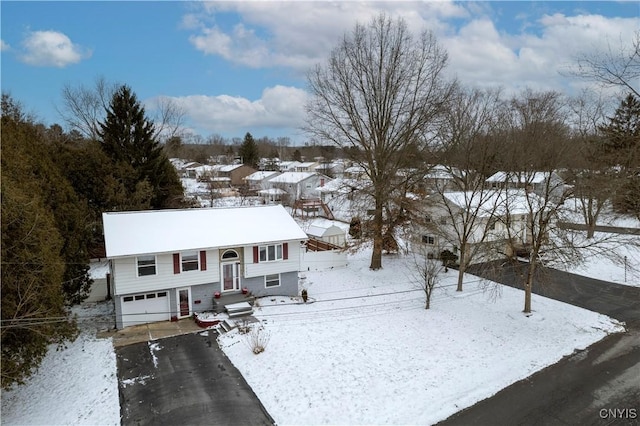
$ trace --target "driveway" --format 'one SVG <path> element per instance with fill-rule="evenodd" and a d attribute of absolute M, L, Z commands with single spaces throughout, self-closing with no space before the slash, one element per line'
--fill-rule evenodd
<path fill-rule="evenodd" d="M 175 425 L 179 424 L 200 425 L 222 424 L 229 425 L 272 425 L 274 422 L 239 372 L 219 348 L 216 341 L 217 332 L 213 330 L 205 331 L 134 344 L 116 348 L 122 425 Z"/>
<path fill-rule="evenodd" d="M 504 389 L 492 397 L 482 401 L 452 416 L 439 424 L 446 425 L 619 425 L 640 425 L 640 288 L 620 285 L 542 267 L 536 277 L 533 292 L 548 297 L 608 315 L 626 323 L 628 331 L 608 336 L 584 350 L 575 353 L 537 373 Z M 468 272 L 517 288 L 522 288 L 522 273 L 526 264 L 493 262 L 472 267 Z M 532 307 L 535 312 L 535 300 Z"/>

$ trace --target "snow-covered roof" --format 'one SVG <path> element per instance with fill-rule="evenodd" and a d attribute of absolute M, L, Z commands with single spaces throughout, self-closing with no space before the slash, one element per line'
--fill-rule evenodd
<path fill-rule="evenodd" d="M 280 172 L 274 171 L 257 171 L 245 177 L 244 179 L 248 181 L 261 181 L 267 179 L 268 179 L 277 175 L 281 173 Z"/>
<path fill-rule="evenodd" d="M 453 167 L 449 167 L 442 165 L 434 165 L 424 177 L 426 179 L 452 179 L 455 177 L 465 177 L 465 172 Z"/>
<path fill-rule="evenodd" d="M 269 182 L 278 183 L 288 183 L 293 184 L 298 183 L 318 174 L 313 172 L 285 172 L 269 180 Z"/>
<path fill-rule="evenodd" d="M 531 184 L 536 184 L 544 182 L 548 179 L 551 174 L 550 172 L 504 172 L 500 171 L 486 179 L 486 182 L 507 182 L 514 183 L 518 182 L 522 184 L 528 183 Z"/>
<path fill-rule="evenodd" d="M 172 252 L 197 249 L 237 246 L 292 240 L 304 240 L 308 237 L 284 208 L 280 205 L 270 206 L 223 208 L 206 208 L 103 213 L 103 217 L 106 251 L 108 257 L 130 256 L 139 254 Z"/>
<path fill-rule="evenodd" d="M 482 192 L 446 192 L 442 194 L 447 200 L 459 207 L 465 209 L 478 210 L 480 217 L 506 214 L 507 208 L 510 214 L 527 214 L 530 210 L 528 202 L 535 202 L 539 198 L 534 194 L 530 193 L 528 194 L 523 190 L 489 190 Z"/>
<path fill-rule="evenodd" d="M 312 236 L 319 237 L 326 236 L 328 230 L 334 228 L 330 235 L 335 235 L 346 234 L 349 229 L 349 225 L 343 222 L 327 219 L 321 218 L 317 218 L 312 221 L 307 229 L 307 234 Z"/>

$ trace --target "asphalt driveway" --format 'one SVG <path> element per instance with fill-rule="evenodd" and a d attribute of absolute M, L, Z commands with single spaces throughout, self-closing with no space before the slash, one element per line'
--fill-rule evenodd
<path fill-rule="evenodd" d="M 176 425 L 180 424 L 199 425 L 273 425 L 273 421 L 240 373 L 220 349 L 216 341 L 217 332 L 212 329 L 199 332 L 125 346 L 116 349 L 122 425 Z"/>
<path fill-rule="evenodd" d="M 517 382 L 494 395 L 452 416 L 440 424 L 447 425 L 640 425 L 640 288 L 620 285 L 584 277 L 548 268 L 540 268 L 532 292 L 607 315 L 626 323 L 627 332 L 610 335 L 586 349 L 569 356 L 524 380 Z M 524 263 L 492 263 L 474 266 L 468 272 L 517 288 L 522 288 Z"/>

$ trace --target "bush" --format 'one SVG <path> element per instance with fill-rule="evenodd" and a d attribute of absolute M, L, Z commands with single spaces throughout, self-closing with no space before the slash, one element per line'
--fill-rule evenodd
<path fill-rule="evenodd" d="M 246 335 L 246 339 L 245 341 L 250 350 L 256 355 L 264 352 L 270 339 L 270 334 L 264 330 L 263 326 L 256 326 L 251 329 Z"/>
<path fill-rule="evenodd" d="M 440 259 L 443 263 L 442 262 L 443 266 L 448 266 L 456 264 L 456 263 L 458 259 L 458 255 L 455 254 L 449 250 L 443 250 L 440 254 Z"/>

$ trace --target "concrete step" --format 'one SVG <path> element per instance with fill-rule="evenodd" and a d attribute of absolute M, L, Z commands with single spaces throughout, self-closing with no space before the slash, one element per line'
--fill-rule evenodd
<path fill-rule="evenodd" d="M 237 326 L 233 320 L 229 319 L 226 319 L 220 323 L 220 327 L 225 333 L 230 331 Z"/>

